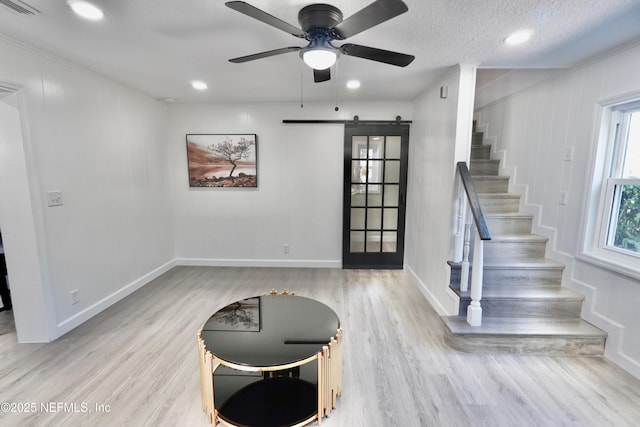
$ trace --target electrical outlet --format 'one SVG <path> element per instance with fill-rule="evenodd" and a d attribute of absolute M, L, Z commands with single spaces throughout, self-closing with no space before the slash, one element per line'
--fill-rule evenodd
<path fill-rule="evenodd" d="M 284 243 L 283 246 L 283 252 L 284 254 L 288 254 L 289 252 L 289 245 L 288 243 Z"/>
<path fill-rule="evenodd" d="M 75 305 L 79 303 L 78 289 L 75 289 L 70 292 L 71 298 L 71 305 Z"/>

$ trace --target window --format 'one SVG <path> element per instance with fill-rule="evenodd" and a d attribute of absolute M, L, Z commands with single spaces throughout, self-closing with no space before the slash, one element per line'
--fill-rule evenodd
<path fill-rule="evenodd" d="M 596 220 L 587 221 L 585 255 L 592 260 L 611 266 L 617 271 L 626 272 L 635 277 L 640 277 L 640 99 L 634 99 L 606 106 L 603 110 L 603 117 L 596 159 L 590 216 Z"/>
<path fill-rule="evenodd" d="M 609 219 L 602 224 L 604 228 L 600 234 L 602 247 L 609 249 L 630 252 L 634 255 L 640 255 L 640 105 L 633 105 L 626 108 L 622 107 L 613 112 L 612 116 L 613 142 L 612 159 L 609 176 L 606 187 L 605 204 L 606 213 L 604 217 Z"/>

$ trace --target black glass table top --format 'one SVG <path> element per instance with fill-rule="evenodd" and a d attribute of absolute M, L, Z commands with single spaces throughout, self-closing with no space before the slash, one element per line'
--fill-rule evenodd
<path fill-rule="evenodd" d="M 202 329 L 202 335 L 206 348 L 220 359 L 234 364 L 255 367 L 278 366 L 303 360 L 320 352 L 323 346 L 328 344 L 340 326 L 338 316 L 331 308 L 315 300 L 298 296 L 286 295 L 265 295 L 237 301 L 219 310 L 208 319 Z"/>

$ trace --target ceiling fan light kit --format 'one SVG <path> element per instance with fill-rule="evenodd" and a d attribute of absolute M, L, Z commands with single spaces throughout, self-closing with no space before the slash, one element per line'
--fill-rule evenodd
<path fill-rule="evenodd" d="M 327 50 L 323 48 L 314 48 L 316 49 L 311 49 L 301 52 L 304 61 L 307 65 L 313 69 L 320 70 L 325 70 L 329 68 L 335 64 L 337 60 L 337 53 L 332 50 Z"/>
<path fill-rule="evenodd" d="M 304 62 L 314 70 L 314 82 L 330 81 L 331 76 L 330 69 L 341 54 L 389 64 L 402 67 L 409 65 L 415 58 L 415 56 L 371 47 L 347 43 L 337 47 L 331 43 L 336 40 L 343 40 L 406 12 L 408 8 L 402 0 L 377 0 L 344 20 L 342 12 L 336 7 L 326 4 L 311 4 L 301 9 L 298 14 L 300 29 L 243 1 L 231 1 L 224 3 L 227 7 L 295 36 L 308 41 L 308 45 L 303 47 L 292 46 L 258 53 L 228 60 L 233 63 L 241 63 L 291 52 L 298 51 Z"/>

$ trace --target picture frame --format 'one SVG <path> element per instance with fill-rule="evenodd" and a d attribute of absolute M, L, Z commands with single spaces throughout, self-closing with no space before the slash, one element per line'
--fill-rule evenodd
<path fill-rule="evenodd" d="M 232 187 L 257 188 L 257 134 L 186 134 L 186 141 L 189 183 L 190 187 Z"/>

